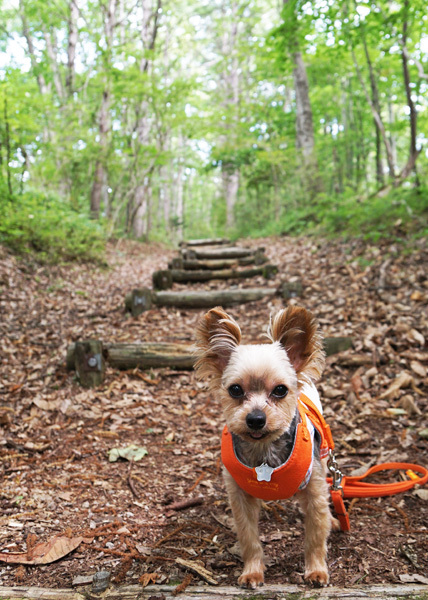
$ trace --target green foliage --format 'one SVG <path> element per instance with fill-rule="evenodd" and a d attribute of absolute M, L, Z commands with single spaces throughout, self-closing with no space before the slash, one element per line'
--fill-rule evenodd
<path fill-rule="evenodd" d="M 46 195 L 36 192 L 28 192 L 21 196 L 14 197 L 8 201 L 0 204 L 0 242 L 20 254 L 35 254 L 40 262 L 55 263 L 62 261 L 78 260 L 102 262 L 105 245 L 105 235 L 102 225 L 98 222 L 91 221 L 87 215 L 75 212 L 72 208 L 53 195 Z"/>

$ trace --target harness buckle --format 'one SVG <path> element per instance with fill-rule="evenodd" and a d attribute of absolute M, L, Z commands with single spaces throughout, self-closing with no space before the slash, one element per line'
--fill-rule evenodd
<path fill-rule="evenodd" d="M 330 472 L 332 476 L 332 483 L 331 488 L 334 490 L 343 490 L 341 483 L 343 478 L 343 475 L 338 466 L 333 450 L 329 448 L 327 467 Z"/>

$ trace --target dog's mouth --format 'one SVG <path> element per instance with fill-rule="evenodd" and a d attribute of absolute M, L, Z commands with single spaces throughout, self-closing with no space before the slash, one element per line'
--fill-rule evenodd
<path fill-rule="evenodd" d="M 268 435 L 269 432 L 255 431 L 249 431 L 248 434 L 251 439 L 256 440 L 260 440 L 264 438 Z"/>

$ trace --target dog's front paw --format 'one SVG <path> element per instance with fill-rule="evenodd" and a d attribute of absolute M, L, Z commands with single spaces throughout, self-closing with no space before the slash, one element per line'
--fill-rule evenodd
<path fill-rule="evenodd" d="M 240 586 L 244 588 L 255 589 L 259 586 L 262 586 L 264 582 L 264 578 L 263 571 L 254 571 L 250 573 L 245 572 L 238 578 L 238 582 Z"/>
<path fill-rule="evenodd" d="M 323 586 L 328 584 L 329 580 L 329 575 L 327 569 L 319 569 L 315 570 L 310 571 L 306 570 L 305 575 L 305 580 L 317 586 Z"/>

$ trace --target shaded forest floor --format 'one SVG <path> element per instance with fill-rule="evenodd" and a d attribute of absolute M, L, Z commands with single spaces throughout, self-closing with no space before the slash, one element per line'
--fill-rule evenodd
<path fill-rule="evenodd" d="M 192 372 L 164 370 L 118 372 L 107 366 L 106 382 L 98 389 L 85 391 L 65 368 L 66 347 L 77 339 L 94 338 L 107 342 L 174 341 L 191 343 L 201 310 L 153 309 L 134 320 L 123 312 L 125 292 L 151 283 L 151 272 L 164 267 L 173 253 L 159 246 L 122 242 L 109 248 L 109 270 L 100 270 L 91 266 L 33 267 L 0 250 L 0 462 L 1 478 L 0 551 L 17 552 L 59 534 L 85 538 L 76 550 L 55 563 L 42 566 L 19 566 L 0 563 L 0 585 L 71 587 L 74 578 L 107 569 L 117 583 L 135 583 L 146 573 L 145 582 L 180 583 L 185 575 L 174 559 L 199 560 L 221 584 L 234 584 L 241 569 L 220 469 L 219 443 L 223 422 L 218 406 Z M 419 246 L 409 253 L 393 242 L 370 247 L 362 242 L 323 242 L 278 238 L 247 243 L 266 246 L 266 252 L 280 268 L 275 283 L 301 277 L 305 293 L 298 302 L 316 313 L 324 335 L 352 335 L 355 349 L 330 357 L 319 388 L 336 443 L 341 467 L 346 475 L 383 461 L 407 461 L 427 465 L 427 440 L 423 437 L 428 415 L 428 310 L 427 250 Z M 392 497 L 351 502 L 351 533 L 332 533 L 329 544 L 331 584 L 399 582 L 428 572 L 427 499 L 413 491 Z M 300 512 L 294 500 L 281 503 L 267 503 L 262 513 L 261 528 L 268 566 L 266 577 L 268 583 L 303 582 L 303 526 Z M 282 306 L 281 298 L 231 308 L 229 312 L 240 322 L 246 342 L 262 340 L 271 311 Z M 149 453 L 139 462 L 108 462 L 108 450 L 132 444 L 145 447 Z M 203 503 L 177 512 L 170 504 L 200 496 Z M 235 283 L 251 287 L 265 284 L 261 279 Z M 200 288 L 225 288 L 228 284 L 215 282 Z M 357 354 L 366 365 L 352 365 Z M 399 375 L 401 385 L 390 388 Z"/>

